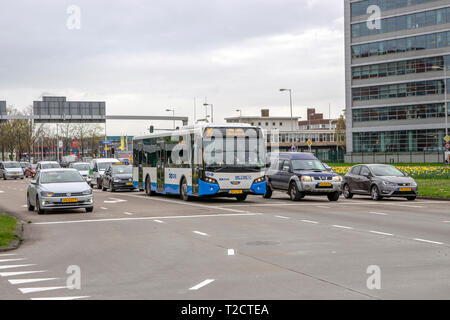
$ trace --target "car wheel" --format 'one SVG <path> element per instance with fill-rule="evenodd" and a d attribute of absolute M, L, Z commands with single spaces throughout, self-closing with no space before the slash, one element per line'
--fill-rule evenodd
<path fill-rule="evenodd" d="M 94 211 L 92 210 L 95 208 L 91 207 L 87 207 L 89 208 L 85 208 L 86 212 L 86 213 L 90 213 Z"/>
<path fill-rule="evenodd" d="M 303 197 L 301 192 L 299 192 L 297 185 L 295 182 L 291 182 L 289 188 L 289 195 L 291 200 L 294 201 L 298 201 L 302 199 Z"/>
<path fill-rule="evenodd" d="M 43 209 L 41 209 L 40 204 L 39 198 L 37 196 L 36 199 L 36 209 L 39 215 L 41 215 L 45 214 L 45 210 Z"/>
<path fill-rule="evenodd" d="M 372 200 L 378 201 L 382 200 L 382 196 L 380 196 L 380 193 L 378 188 L 375 184 L 373 187 L 372 185 L 371 192 L 371 196 Z"/>
<path fill-rule="evenodd" d="M 101 189 L 102 187 L 102 186 L 99 179 L 97 179 L 97 189 Z"/>
<path fill-rule="evenodd" d="M 351 199 L 353 198 L 353 194 L 350 191 L 349 185 L 347 184 L 345 184 L 343 190 L 344 188 L 343 193 L 345 198 L 347 199 Z"/>
<path fill-rule="evenodd" d="M 106 185 L 105 187 L 102 183 L 102 189 L 101 187 L 102 191 L 107 191 Z"/>
<path fill-rule="evenodd" d="M 266 192 L 263 196 L 263 198 L 268 199 L 270 199 L 272 195 L 273 192 L 271 187 L 268 183 L 266 187 Z"/>
<path fill-rule="evenodd" d="M 115 189 L 114 189 L 112 181 L 110 183 L 109 190 L 110 188 L 110 192 L 115 192 Z"/>
<path fill-rule="evenodd" d="M 187 182 L 185 178 L 183 178 L 180 187 L 180 198 L 184 201 L 188 201 L 189 199 L 188 191 L 187 186 Z"/>
<path fill-rule="evenodd" d="M 330 202 L 331 201 L 338 201 L 340 197 L 340 193 L 338 192 L 335 192 L 327 194 L 327 196 Z"/>
<path fill-rule="evenodd" d="M 34 211 L 35 207 L 32 205 L 31 204 L 28 193 L 27 196 L 27 201 L 28 211 Z"/>
<path fill-rule="evenodd" d="M 247 197 L 247 194 L 241 194 L 243 195 L 239 195 L 236 197 L 237 201 L 245 201 Z"/>
<path fill-rule="evenodd" d="M 408 197 L 405 198 L 409 201 L 413 201 L 416 200 L 417 197 L 415 196 L 410 196 Z"/>
<path fill-rule="evenodd" d="M 145 184 L 145 191 L 146 195 L 150 196 L 154 195 L 154 193 L 151 189 L 151 182 L 150 178 L 147 178 Z"/>

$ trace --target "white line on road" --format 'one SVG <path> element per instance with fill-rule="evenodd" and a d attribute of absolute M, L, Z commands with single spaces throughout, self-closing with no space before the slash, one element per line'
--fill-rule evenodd
<path fill-rule="evenodd" d="M 44 300 L 70 300 L 83 299 L 91 297 L 89 296 L 75 296 L 71 297 L 53 297 L 35 298 L 31 298 L 31 300 L 37 300 L 35 301 Z"/>
<path fill-rule="evenodd" d="M 389 215 L 387 213 L 375 212 L 370 212 L 370 214 L 372 214 L 385 216 Z"/>
<path fill-rule="evenodd" d="M 320 222 L 308 220 L 300 220 L 303 222 L 308 223 L 317 224 Z"/>
<path fill-rule="evenodd" d="M 334 227 L 344 229 L 350 229 L 348 230 L 354 229 L 352 227 L 337 225 L 331 225 Z"/>
<path fill-rule="evenodd" d="M 207 280 L 206 280 L 190 288 L 189 290 L 197 290 L 213 282 L 214 281 L 216 280 L 214 279 L 209 279 Z"/>
<path fill-rule="evenodd" d="M 46 270 L 42 270 L 38 271 L 32 271 L 14 272 L 6 272 L 0 273 L 0 276 L 3 277 L 16 276 L 29 274 L 38 273 L 46 272 Z"/>
<path fill-rule="evenodd" d="M 326 206 L 321 206 L 319 205 L 315 207 L 319 208 L 330 209 L 330 207 Z"/>
<path fill-rule="evenodd" d="M 0 262 L 8 262 L 17 261 L 26 260 L 26 258 L 17 258 L 13 259 L 4 259 L 0 260 Z"/>
<path fill-rule="evenodd" d="M 450 223 L 450 221 L 444 221 L 444 223 Z"/>
<path fill-rule="evenodd" d="M 130 215 L 130 216 L 135 214 L 128 212 L 124 212 L 125 215 Z"/>
<path fill-rule="evenodd" d="M 46 281 L 55 280 L 59 279 L 57 278 L 37 278 L 35 279 L 14 279 L 8 280 L 11 284 L 15 285 L 20 284 L 30 283 Z"/>
<path fill-rule="evenodd" d="M 19 288 L 19 292 L 20 291 L 24 294 L 39 292 L 55 290 L 62 289 L 66 289 L 69 287 L 65 286 L 60 286 L 58 287 L 42 287 L 24 288 Z"/>
<path fill-rule="evenodd" d="M 101 222 L 125 221 L 151 220 L 160 219 L 173 219 L 196 218 L 220 217 L 250 216 L 262 215 L 259 213 L 238 213 L 234 214 L 219 214 L 201 215 L 179 216 L 171 216 L 149 217 L 125 218 L 115 218 L 84 220 L 62 221 L 49 222 L 33 223 L 33 225 L 42 225 L 65 224 L 78 223 Z"/>
<path fill-rule="evenodd" d="M 104 210 L 108 210 L 107 209 L 106 207 L 100 207 L 100 209 Z"/>
<path fill-rule="evenodd" d="M 440 242 L 432 241 L 418 238 L 414 238 L 415 241 L 423 242 L 428 243 L 441 245 L 444 243 Z"/>
<path fill-rule="evenodd" d="M 235 255 L 235 250 L 233 249 L 228 249 L 227 253 L 228 253 L 229 256 Z"/>
<path fill-rule="evenodd" d="M 163 224 L 161 223 L 166 223 L 164 221 L 158 220 L 154 220 L 155 222 Z"/>
<path fill-rule="evenodd" d="M 208 234 L 198 231 L 194 231 L 192 232 L 203 236 L 208 236 Z"/>
<path fill-rule="evenodd" d="M 376 231 L 370 231 L 368 232 L 381 235 L 392 236 L 394 235 L 390 233 L 388 233 Z"/>
<path fill-rule="evenodd" d="M 0 270 L 6 269 L 17 268 L 30 266 L 34 266 L 36 264 L 25 264 L 23 265 L 12 265 L 0 266 Z"/>
<path fill-rule="evenodd" d="M 0 190 L 0 193 L 4 193 L 4 191 Z"/>
<path fill-rule="evenodd" d="M 290 218 L 283 216 L 276 215 L 275 217 L 283 219 L 290 219 Z"/>
<path fill-rule="evenodd" d="M 9 256 L 15 256 L 18 254 L 0 254 L 0 257 Z"/>
<path fill-rule="evenodd" d="M 407 205 L 398 204 L 394 204 L 394 206 L 402 207 L 417 208 L 423 208 L 423 206 Z"/>

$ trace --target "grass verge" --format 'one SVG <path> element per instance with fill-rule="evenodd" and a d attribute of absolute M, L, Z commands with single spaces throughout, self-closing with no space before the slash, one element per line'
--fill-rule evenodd
<path fill-rule="evenodd" d="M 419 196 L 430 197 L 446 198 L 450 199 L 450 179 L 415 179 L 418 185 L 419 189 Z"/>
<path fill-rule="evenodd" d="M 16 238 L 15 231 L 17 223 L 16 219 L 10 216 L 0 213 L 0 247 L 4 247 L 8 246 L 11 241 Z"/>
<path fill-rule="evenodd" d="M 445 164 L 441 163 L 385 163 L 388 164 L 393 165 L 397 167 L 445 167 Z M 334 167 L 351 167 L 358 164 L 362 164 L 360 163 L 327 163 L 329 166 Z"/>

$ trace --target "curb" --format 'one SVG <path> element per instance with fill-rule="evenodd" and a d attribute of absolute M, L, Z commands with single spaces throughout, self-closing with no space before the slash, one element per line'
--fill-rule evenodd
<path fill-rule="evenodd" d="M 16 237 L 10 242 L 8 246 L 1 248 L 0 247 L 0 252 L 3 252 L 15 250 L 19 248 L 23 241 L 24 228 L 25 224 L 23 221 L 17 220 L 17 224 L 15 232 Z"/>
<path fill-rule="evenodd" d="M 446 201 L 450 201 L 450 198 L 446 198 L 432 197 L 419 197 L 416 199 L 429 200 L 433 200 Z"/>

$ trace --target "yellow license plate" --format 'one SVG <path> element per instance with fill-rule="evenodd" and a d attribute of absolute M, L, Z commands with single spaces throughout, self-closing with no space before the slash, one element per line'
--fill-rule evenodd
<path fill-rule="evenodd" d="M 129 186 L 133 185 L 133 183 L 131 182 L 127 182 L 126 185 Z"/>
<path fill-rule="evenodd" d="M 332 183 L 320 183 L 320 187 L 331 187 L 332 185 Z"/>
<path fill-rule="evenodd" d="M 412 188 L 400 188 L 400 192 L 405 192 L 412 191 Z"/>
<path fill-rule="evenodd" d="M 66 198 L 61 200 L 63 201 L 61 202 L 66 203 L 73 203 L 78 202 L 78 199 L 76 198 Z"/>
<path fill-rule="evenodd" d="M 243 192 L 243 190 L 230 190 L 230 194 L 242 194 Z"/>

